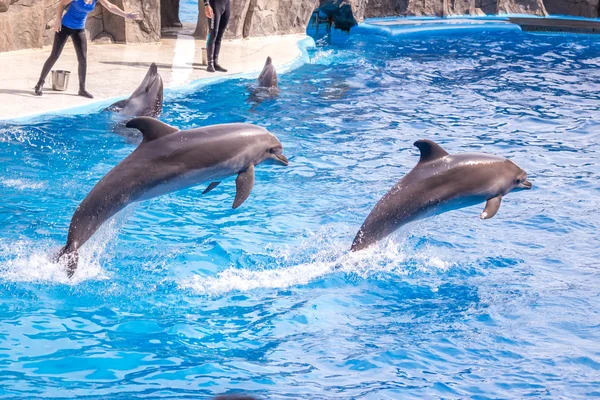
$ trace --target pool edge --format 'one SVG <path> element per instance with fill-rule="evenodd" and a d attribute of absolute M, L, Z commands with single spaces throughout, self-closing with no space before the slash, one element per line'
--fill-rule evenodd
<path fill-rule="evenodd" d="M 77 115 L 81 115 L 99 111 L 120 100 L 126 99 L 129 96 L 125 95 L 96 101 L 88 104 L 45 112 L 21 116 L 14 118 L 8 118 L 0 117 L 0 123 L 9 124 L 14 124 L 37 123 L 55 117 L 68 115 L 72 116 Z M 182 85 L 168 87 L 164 89 L 166 100 L 175 96 L 187 93 L 202 87 L 226 81 L 232 79 L 254 79 L 260 71 L 259 69 L 217 77 L 203 78 L 192 81 Z M 300 53 L 296 58 L 278 67 L 278 74 L 282 75 L 295 69 L 303 65 L 309 61 L 308 49 L 316 46 L 314 39 L 307 35 L 296 41 Z"/>

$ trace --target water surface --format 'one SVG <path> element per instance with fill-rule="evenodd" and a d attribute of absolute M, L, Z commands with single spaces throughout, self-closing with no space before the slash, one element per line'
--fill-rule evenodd
<path fill-rule="evenodd" d="M 600 396 L 600 183 L 599 172 L 600 44 L 595 36 L 545 35 L 483 30 L 465 33 L 393 37 L 360 34 L 319 37 L 309 64 L 280 77 L 281 96 L 259 102 L 249 97 L 248 80 L 233 80 L 187 92 L 167 94 L 163 121 L 183 129 L 213 123 L 248 122 L 267 127 L 281 139 L 291 166 L 257 166 L 255 187 L 242 208 L 231 210 L 236 186 L 231 178 L 203 197 L 204 185 L 128 207 L 82 248 L 80 268 L 71 282 L 49 257 L 64 243 L 72 213 L 97 181 L 136 147 L 134 143 L 113 131 L 114 117 L 104 113 L 52 118 L 26 124 L 0 124 L 0 397 L 181 398 L 243 390 L 268 399 L 523 398 L 579 398 Z M 497 216 L 485 222 L 478 219 L 484 204 L 408 225 L 370 251 L 351 255 L 347 252 L 358 227 L 381 196 L 418 162 L 418 150 L 411 145 L 418 138 L 434 139 L 450 153 L 480 151 L 508 157 L 528 172 L 535 189 L 507 195 Z"/>

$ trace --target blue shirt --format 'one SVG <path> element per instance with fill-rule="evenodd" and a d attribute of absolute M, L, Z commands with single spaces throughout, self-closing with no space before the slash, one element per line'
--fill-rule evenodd
<path fill-rule="evenodd" d="M 73 29 L 84 29 L 86 22 L 88 14 L 93 11 L 96 5 L 97 0 L 93 0 L 91 4 L 86 4 L 84 0 L 73 0 L 70 5 L 67 11 L 64 15 L 62 19 L 62 24 L 67 27 Z"/>

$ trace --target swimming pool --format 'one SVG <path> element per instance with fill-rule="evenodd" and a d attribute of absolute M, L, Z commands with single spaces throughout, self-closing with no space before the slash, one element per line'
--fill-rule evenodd
<path fill-rule="evenodd" d="M 595 36 L 534 35 L 513 31 L 477 31 L 398 37 L 363 34 L 319 36 L 310 63 L 280 77 L 281 96 L 258 103 L 249 97 L 247 80 L 233 80 L 167 96 L 162 120 L 181 129 L 216 123 L 246 121 L 267 127 L 281 139 L 290 167 L 258 166 L 252 196 L 237 210 L 231 209 L 236 187 L 232 178 L 204 197 L 200 187 L 161 197 L 125 210 L 82 248 L 79 270 L 72 281 L 47 256 L 64 244 L 72 212 L 95 183 L 135 147 L 111 129 L 115 121 L 106 113 L 44 119 L 28 124 L 0 124 L 0 396 L 7 397 L 180 398 L 239 390 L 270 399 L 296 398 L 327 399 L 586 397 L 600 396 L 600 177 L 600 108 L 600 44 Z M 478 151 L 507 156 L 528 172 L 535 189 L 507 195 L 497 216 L 486 222 L 478 218 L 484 205 L 452 212 L 406 226 L 371 251 L 348 255 L 351 240 L 374 204 L 417 162 L 418 152 L 411 144 L 418 138 L 434 139 L 451 153 Z"/>

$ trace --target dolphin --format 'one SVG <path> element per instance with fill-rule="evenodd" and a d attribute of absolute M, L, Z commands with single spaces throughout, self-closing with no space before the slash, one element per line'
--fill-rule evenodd
<path fill-rule="evenodd" d="M 131 117 L 144 116 L 156 117 L 161 114 L 163 105 L 163 81 L 158 71 L 156 63 L 152 63 L 144 79 L 140 85 L 129 98 L 115 103 L 106 109 Z"/>
<path fill-rule="evenodd" d="M 486 202 L 485 210 L 480 215 L 481 219 L 491 219 L 498 211 L 503 196 L 513 191 L 531 189 L 532 185 L 527 179 L 527 173 L 507 158 L 478 153 L 450 155 L 441 147 L 430 140 L 418 140 L 414 144 L 420 151 L 420 159 L 417 165 L 407 174 L 378 202 L 361 227 L 352 244 L 351 251 L 361 250 L 388 236 L 406 223 L 444 212 Z"/>
<path fill-rule="evenodd" d="M 225 178 L 236 175 L 236 193 L 233 208 L 238 208 L 249 196 L 254 183 L 254 168 L 266 160 L 288 165 L 288 160 L 283 154 L 283 147 L 279 140 L 264 128 L 249 124 L 229 124 L 215 125 L 182 131 L 150 117 L 139 117 L 128 122 L 126 126 L 141 131 L 143 139 L 139 146 L 100 180 L 76 209 L 71 221 L 66 244 L 57 254 L 57 261 L 66 266 L 69 278 L 73 275 L 77 267 L 79 248 L 111 217 L 131 203 L 138 202 L 197 185 L 203 182 L 211 182 L 203 194 L 212 190 Z"/>
<path fill-rule="evenodd" d="M 262 88 L 278 88 L 278 83 L 277 74 L 274 66 L 272 63 L 271 57 L 267 57 L 265 65 L 261 73 L 258 78 L 258 86 Z"/>
<path fill-rule="evenodd" d="M 276 97 L 279 93 L 277 74 L 274 66 L 271 57 L 267 57 L 265 65 L 257 80 L 257 86 L 253 85 L 249 85 L 250 94 L 249 101 L 255 104 L 250 108 L 252 110 L 261 103 L 266 100 Z"/>

